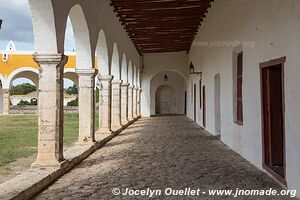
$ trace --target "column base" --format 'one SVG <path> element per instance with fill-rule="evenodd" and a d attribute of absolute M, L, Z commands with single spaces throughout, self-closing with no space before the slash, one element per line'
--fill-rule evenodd
<path fill-rule="evenodd" d="M 97 134 L 111 134 L 112 132 L 112 131 L 105 128 L 101 128 L 97 130 L 96 133 Z"/>
<path fill-rule="evenodd" d="M 121 121 L 121 123 L 123 126 L 127 125 L 130 121 L 127 119 L 123 119 L 125 120 Z"/>
<path fill-rule="evenodd" d="M 112 129 L 113 133 L 115 131 L 119 131 L 118 130 L 123 128 L 124 127 L 120 125 L 118 126 L 113 126 Z"/>
<path fill-rule="evenodd" d="M 131 122 L 135 119 L 132 117 L 131 117 L 127 119 L 129 120 L 127 121 Z"/>
<path fill-rule="evenodd" d="M 67 160 L 60 161 L 54 160 L 44 160 L 42 161 L 39 160 L 35 161 L 35 162 L 31 164 L 31 168 L 35 169 L 38 168 L 61 168 L 67 164 Z"/>
<path fill-rule="evenodd" d="M 91 145 L 95 144 L 95 142 L 91 140 L 80 140 L 76 142 L 75 145 Z"/>

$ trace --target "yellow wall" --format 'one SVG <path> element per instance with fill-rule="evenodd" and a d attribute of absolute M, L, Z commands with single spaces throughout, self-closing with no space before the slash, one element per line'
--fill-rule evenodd
<path fill-rule="evenodd" d="M 3 62 L 2 59 L 2 54 L 0 54 L 0 74 L 1 74 L 6 78 L 14 71 L 19 68 L 26 67 L 32 67 L 37 69 L 39 68 L 37 64 L 34 62 L 31 54 L 10 54 L 7 62 Z M 76 66 L 76 56 L 72 55 L 74 56 L 69 56 L 69 58 L 67 63 L 65 66 L 65 68 L 75 68 Z"/>

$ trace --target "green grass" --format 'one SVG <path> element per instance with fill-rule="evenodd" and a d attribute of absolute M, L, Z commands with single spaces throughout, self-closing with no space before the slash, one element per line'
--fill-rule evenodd
<path fill-rule="evenodd" d="M 30 156 L 37 152 L 37 135 L 38 131 L 37 120 L 37 116 L 29 115 L 16 115 L 14 116 L 0 116 L 0 166 L 3 166 L 11 162 L 15 161 L 19 158 L 26 157 Z M 79 119 L 78 114 L 65 114 L 64 129 L 64 145 L 69 146 L 77 140 L 79 125 Z M 98 127 L 98 116 L 96 116 L 96 131 Z"/>

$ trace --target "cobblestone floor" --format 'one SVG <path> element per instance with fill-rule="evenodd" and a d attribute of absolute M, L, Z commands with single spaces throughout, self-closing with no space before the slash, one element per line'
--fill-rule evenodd
<path fill-rule="evenodd" d="M 60 199 L 67 200 L 93 199 L 97 200 L 124 199 L 149 199 L 149 196 L 116 196 L 112 194 L 112 189 L 117 188 L 124 192 L 126 188 L 138 190 L 150 188 L 152 189 L 162 190 L 162 194 L 152 197 L 152 199 L 271 199 L 291 199 L 283 196 L 269 197 L 249 197 L 244 196 L 236 198 L 232 196 L 210 196 L 202 194 L 199 196 L 166 196 L 164 193 L 165 188 L 182 189 L 188 188 L 195 189 L 200 189 L 205 192 L 209 189 L 268 189 L 272 188 L 280 191 L 281 189 L 273 180 L 263 173 L 258 170 L 213 137 L 207 134 L 195 124 L 184 116 L 173 116 L 171 117 L 165 117 L 143 118 L 124 131 L 105 146 L 97 151 L 69 173 L 62 177 L 51 186 L 36 197 L 37 200 L 56 200 Z"/>

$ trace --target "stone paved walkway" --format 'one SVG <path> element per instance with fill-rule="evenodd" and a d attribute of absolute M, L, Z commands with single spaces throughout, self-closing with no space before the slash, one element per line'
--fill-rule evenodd
<path fill-rule="evenodd" d="M 136 189 L 162 189 L 162 195 L 155 196 L 151 199 L 270 199 L 290 199 L 287 197 L 278 196 L 274 197 L 244 197 L 234 198 L 231 196 L 212 197 L 207 195 L 193 196 L 167 196 L 163 194 L 165 188 L 182 189 L 189 188 L 196 189 L 200 188 L 202 192 L 210 189 L 265 189 L 274 188 L 280 190 L 282 189 L 270 178 L 258 170 L 213 137 L 207 134 L 195 124 L 183 116 L 173 116 L 171 117 L 165 117 L 143 118 L 124 131 L 105 146 L 97 151 L 69 173 L 64 176 L 43 192 L 36 197 L 37 200 L 56 200 L 60 199 L 67 200 L 93 199 L 97 200 L 124 199 L 150 199 L 146 196 L 115 196 L 111 193 L 113 188 L 120 188 L 123 192 L 125 188 Z"/>

